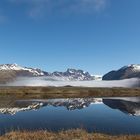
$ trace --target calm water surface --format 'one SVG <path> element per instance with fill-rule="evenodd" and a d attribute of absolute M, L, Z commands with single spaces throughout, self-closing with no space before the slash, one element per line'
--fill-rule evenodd
<path fill-rule="evenodd" d="M 9 105 L 4 103 L 0 105 L 0 134 L 3 134 L 12 130 L 43 130 L 41 129 L 54 131 L 70 129 L 71 128 L 83 128 L 90 132 L 100 132 L 112 134 L 140 134 L 140 97 L 120 98 L 111 98 L 75 98 L 59 99 L 37 100 L 21 100 L 15 101 Z"/>

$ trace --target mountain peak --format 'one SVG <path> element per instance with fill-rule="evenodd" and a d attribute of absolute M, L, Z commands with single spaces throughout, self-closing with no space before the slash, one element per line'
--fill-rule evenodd
<path fill-rule="evenodd" d="M 140 64 L 132 64 L 128 66 L 136 70 L 140 70 Z"/>
<path fill-rule="evenodd" d="M 14 63 L 10 65 L 17 66 L 19 65 L 17 63 Z"/>
<path fill-rule="evenodd" d="M 15 64 L 4 64 L 0 65 L 0 71 L 19 71 L 17 72 L 21 71 L 25 71 L 29 73 L 34 76 L 42 76 L 45 74 L 39 69 L 30 68 L 19 66 L 18 64 L 14 63 Z"/>
<path fill-rule="evenodd" d="M 140 64 L 129 64 L 131 65 L 127 65 L 117 70 L 108 72 L 108 73 L 103 76 L 103 80 L 119 80 L 123 79 L 136 78 L 140 78 Z"/>
<path fill-rule="evenodd" d="M 134 71 L 140 71 L 140 64 L 131 64 L 126 66 L 125 66 L 120 69 L 120 70 L 129 69 L 133 70 Z"/>
<path fill-rule="evenodd" d="M 64 72 L 60 72 L 56 71 L 52 73 L 53 76 L 61 78 L 63 80 L 71 80 L 74 81 L 72 80 L 76 81 L 74 80 L 78 81 L 89 80 L 94 80 L 92 76 L 87 72 L 82 71 L 84 70 L 77 69 L 69 68 Z"/>
<path fill-rule="evenodd" d="M 13 64 L 4 64 L 0 65 L 0 70 L 20 70 L 24 68 L 20 66 L 19 65 L 15 63 Z"/>

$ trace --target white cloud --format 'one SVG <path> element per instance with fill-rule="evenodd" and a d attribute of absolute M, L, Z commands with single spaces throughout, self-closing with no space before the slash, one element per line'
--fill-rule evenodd
<path fill-rule="evenodd" d="M 71 13 L 91 13 L 89 14 L 100 12 L 104 10 L 107 7 L 109 0 L 9 0 L 10 2 L 20 4 L 18 5 L 22 5 L 23 4 L 28 6 L 29 7 L 28 11 L 28 15 L 31 17 L 40 17 L 40 16 L 52 13 L 52 14 L 56 12 L 59 13 L 59 11 L 62 15 L 62 12 Z"/>

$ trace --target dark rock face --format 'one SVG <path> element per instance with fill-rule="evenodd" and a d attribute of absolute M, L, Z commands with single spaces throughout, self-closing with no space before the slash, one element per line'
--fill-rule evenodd
<path fill-rule="evenodd" d="M 123 67 L 121 69 L 114 71 L 112 71 L 108 73 L 103 76 L 103 80 L 119 80 L 133 78 L 140 78 L 140 65 L 131 65 Z"/>
<path fill-rule="evenodd" d="M 82 70 L 71 69 L 67 69 L 67 71 L 65 72 L 60 72 L 56 71 L 51 74 L 53 76 L 67 78 L 70 80 L 94 80 L 92 76 L 87 72 L 85 72 Z"/>
<path fill-rule="evenodd" d="M 111 71 L 109 72 L 103 76 L 103 80 L 117 80 L 118 78 L 116 75 L 116 71 Z"/>

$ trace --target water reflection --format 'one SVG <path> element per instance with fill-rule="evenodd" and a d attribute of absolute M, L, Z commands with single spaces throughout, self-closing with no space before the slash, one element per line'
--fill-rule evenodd
<path fill-rule="evenodd" d="M 140 116 L 140 101 L 134 101 L 136 102 L 132 101 L 131 102 L 131 97 L 129 100 L 117 99 L 103 99 L 103 103 L 113 109 L 118 109 L 123 112 L 130 115 L 136 116 Z"/>
<path fill-rule="evenodd" d="M 140 97 L 114 98 L 107 98 L 77 98 L 57 99 L 35 100 L 24 100 L 10 101 L 5 99 L 0 101 L 0 134 L 4 134 L 6 132 L 16 130 L 34 130 L 45 129 L 53 131 L 64 130 L 74 128 L 83 128 L 90 132 L 96 131 L 97 132 L 115 134 L 140 134 L 140 116 L 139 118 L 140 112 Z"/>
<path fill-rule="evenodd" d="M 1 107 L 0 105 L 0 113 L 5 114 L 9 114 L 13 115 L 17 113 L 17 112 L 24 111 L 37 110 L 43 107 L 51 106 L 56 107 L 65 107 L 67 110 L 72 111 L 70 110 L 82 109 L 88 107 L 93 104 L 103 104 L 113 109 L 117 109 L 123 112 L 123 113 L 135 116 L 139 116 L 140 114 L 140 97 L 126 97 L 122 98 L 116 97 L 106 97 L 104 98 L 74 98 L 58 99 L 36 100 L 19 100 L 15 101 L 7 107 Z"/>

